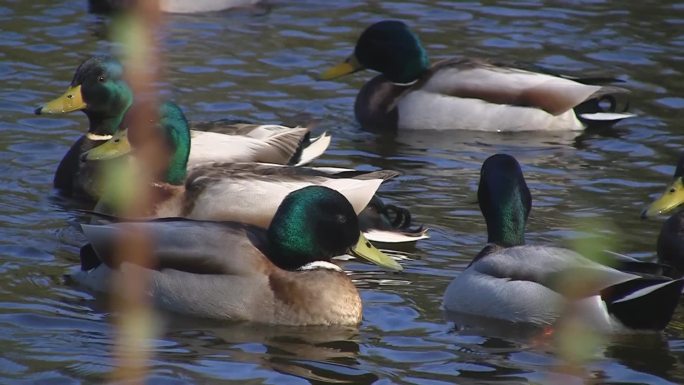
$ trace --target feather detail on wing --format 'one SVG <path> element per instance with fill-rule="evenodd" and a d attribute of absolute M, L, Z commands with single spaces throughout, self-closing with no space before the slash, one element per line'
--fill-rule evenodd
<path fill-rule="evenodd" d="M 541 109 L 553 115 L 558 115 L 570 110 L 574 107 L 596 94 L 601 92 L 601 86 L 583 84 L 564 78 L 512 68 L 496 66 L 483 61 L 467 60 L 449 60 L 437 64 L 433 67 L 431 76 L 420 86 L 421 90 L 455 97 L 480 99 L 495 104 L 504 104 L 525 107 L 533 107 Z"/>
<path fill-rule="evenodd" d="M 332 140 L 331 136 L 326 131 L 318 137 L 311 139 L 307 144 L 306 142 L 302 144 L 303 148 L 301 149 L 301 153 L 298 158 L 293 162 L 295 166 L 301 166 L 310 163 L 314 160 L 322 155 L 327 149 L 330 145 Z"/>
<path fill-rule="evenodd" d="M 587 259 L 572 250 L 554 247 L 530 246 L 518 246 L 500 250 L 484 256 L 472 264 L 471 268 L 480 273 L 498 278 L 506 278 L 511 280 L 535 282 L 566 296 L 583 297 L 594 295 L 611 286 L 639 278 L 637 275 L 624 272 L 602 265 Z"/>
<path fill-rule="evenodd" d="M 308 129 L 304 128 L 294 128 L 279 132 L 267 138 L 254 138 L 249 136 L 221 134 L 210 132 L 193 131 L 191 149 L 189 161 L 189 167 L 208 162 L 261 162 L 281 164 L 287 164 L 297 151 Z"/>
<path fill-rule="evenodd" d="M 117 242 L 133 234 L 144 234 L 149 241 L 150 251 L 146 266 L 156 270 L 171 269 L 197 274 L 232 274 L 249 275 L 268 272 L 270 264 L 258 247 L 266 247 L 263 231 L 252 227 L 230 222 L 225 223 L 209 222 L 176 219 L 167 221 L 131 222 L 101 225 L 82 225 L 82 230 L 100 260 L 111 268 L 118 268 L 123 262 L 138 263 L 133 260 L 128 260 L 125 255 L 115 255 Z"/>
<path fill-rule="evenodd" d="M 242 164 L 210 164 L 193 170 L 186 180 L 186 194 L 183 212 L 169 215 L 178 215 L 207 220 L 232 220 L 251 224 L 262 227 L 267 227 L 279 205 L 288 193 L 310 185 L 322 185 L 337 190 L 349 200 L 357 214 L 366 206 L 385 178 L 397 174 L 382 171 L 368 172 L 344 171 L 332 173 L 313 168 L 304 168 L 273 165 L 240 163 Z"/>

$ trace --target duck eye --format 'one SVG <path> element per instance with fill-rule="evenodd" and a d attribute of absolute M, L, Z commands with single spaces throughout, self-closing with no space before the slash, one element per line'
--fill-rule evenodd
<path fill-rule="evenodd" d="M 102 83 L 103 81 L 104 83 L 106 79 L 104 75 L 100 75 L 98 78 L 98 81 Z"/>
<path fill-rule="evenodd" d="M 673 187 L 671 190 L 670 188 L 670 191 L 668 192 L 673 193 L 676 191 Z"/>

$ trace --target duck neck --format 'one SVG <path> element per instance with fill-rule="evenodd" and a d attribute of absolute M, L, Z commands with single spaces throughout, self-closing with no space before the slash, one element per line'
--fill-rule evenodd
<path fill-rule="evenodd" d="M 520 195 L 522 192 L 516 189 L 512 194 L 511 199 L 506 202 L 498 202 L 494 203 L 487 213 L 486 218 L 488 237 L 488 242 L 504 247 L 509 247 L 523 245 L 525 242 L 524 234 L 528 210 L 524 206 L 523 199 Z"/>
<path fill-rule="evenodd" d="M 402 71 L 394 76 L 393 83 L 398 86 L 402 86 L 406 87 L 415 84 L 419 79 L 423 77 L 428 70 L 429 66 L 429 61 L 426 53 L 421 46 L 421 51 L 401 66 Z"/>
<path fill-rule="evenodd" d="M 98 112 L 86 111 L 89 122 L 89 128 L 87 132 L 98 135 L 114 135 L 118 130 L 124 118 L 124 113 L 116 115 L 111 115 L 99 113 Z"/>
<path fill-rule="evenodd" d="M 187 173 L 187 165 L 190 153 L 191 145 L 191 136 L 189 126 L 187 120 L 179 107 L 175 104 L 171 102 L 167 102 L 160 105 L 159 116 L 159 120 L 156 126 L 163 133 L 162 140 L 165 145 L 169 155 L 167 159 L 167 167 L 163 172 L 161 176 L 164 182 L 173 185 L 182 185 L 185 181 Z"/>
<path fill-rule="evenodd" d="M 311 256 L 312 251 L 315 247 L 315 242 L 310 233 L 299 231 L 303 227 L 288 220 L 282 221 L 275 218 L 268 230 L 268 235 L 270 242 L 270 253 L 273 257 L 273 262 L 281 268 L 288 270 L 296 270 L 304 264 L 315 261 Z"/>
<path fill-rule="evenodd" d="M 677 164 L 673 179 L 675 179 L 679 177 L 684 177 L 684 153 L 682 153 L 679 158 Z"/>
<path fill-rule="evenodd" d="M 180 185 L 184 183 L 187 173 L 187 164 L 189 156 L 190 148 L 189 144 L 181 142 L 176 148 L 170 159 L 168 167 L 165 174 L 165 181 L 170 184 L 175 185 Z"/>
<path fill-rule="evenodd" d="M 401 87 L 407 87 L 414 84 L 425 75 L 429 67 L 429 62 L 425 51 L 421 49 L 419 52 L 415 52 L 408 56 L 396 59 L 384 65 L 380 72 L 395 85 Z"/>

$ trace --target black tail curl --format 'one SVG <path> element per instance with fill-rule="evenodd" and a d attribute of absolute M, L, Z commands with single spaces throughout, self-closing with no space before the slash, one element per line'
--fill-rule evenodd
<path fill-rule="evenodd" d="M 359 223 L 362 231 L 367 231 L 372 229 L 393 231 L 394 230 L 410 233 L 418 233 L 424 231 L 424 226 L 420 225 L 412 228 L 412 216 L 409 210 L 392 204 L 385 204 L 379 197 L 375 196 L 373 198 L 359 216 Z"/>

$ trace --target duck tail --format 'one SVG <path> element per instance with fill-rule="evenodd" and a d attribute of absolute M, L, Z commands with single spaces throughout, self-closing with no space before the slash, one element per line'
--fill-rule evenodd
<path fill-rule="evenodd" d="M 602 292 L 601 296 L 606 304 L 608 313 L 617 319 L 627 328 L 641 330 L 663 330 L 670 321 L 681 296 L 684 285 L 684 279 L 671 280 L 666 278 L 640 278 L 609 287 Z"/>
<path fill-rule="evenodd" d="M 293 156 L 297 156 L 300 151 L 301 144 L 309 134 L 308 129 L 303 127 L 296 127 L 292 128 L 281 126 L 270 126 L 264 125 L 263 127 L 270 132 L 270 136 L 262 138 L 260 133 L 251 134 L 248 136 L 259 139 L 262 139 L 266 147 L 273 149 L 264 153 L 258 161 L 266 163 L 282 164 L 289 163 Z"/>
<path fill-rule="evenodd" d="M 412 226 L 412 219 L 410 211 L 404 208 L 393 205 L 387 205 L 378 197 L 375 195 L 368 205 L 359 216 L 359 225 L 367 239 L 372 242 L 389 243 L 395 243 L 414 242 L 423 239 L 430 238 L 427 234 L 428 229 L 421 226 Z"/>
<path fill-rule="evenodd" d="M 612 77 L 603 76 L 583 77 L 578 77 L 570 75 L 560 74 L 555 74 L 557 76 L 580 83 L 588 85 L 606 85 L 616 83 L 624 83 L 624 80 L 618 78 Z"/>
<path fill-rule="evenodd" d="M 79 255 L 80 257 L 81 271 L 88 271 L 93 269 L 99 266 L 101 262 L 96 253 L 92 245 L 89 243 L 81 247 Z"/>
<path fill-rule="evenodd" d="M 612 86 L 602 86 L 585 101 L 574 108 L 575 111 L 580 120 L 589 127 L 609 127 L 623 119 L 637 116 L 628 112 L 629 106 L 629 101 L 627 96 L 631 91 L 620 87 Z"/>
<path fill-rule="evenodd" d="M 643 277 L 650 276 L 654 276 L 657 278 L 669 277 L 670 278 L 679 278 L 675 274 L 674 269 L 666 264 L 644 261 L 622 254 L 608 250 L 604 250 L 604 259 L 601 263 L 622 271 L 636 274 Z"/>
<path fill-rule="evenodd" d="M 290 165 L 299 166 L 305 165 L 311 162 L 323 154 L 331 144 L 331 135 L 326 132 L 315 138 L 311 138 L 309 131 L 301 142 L 296 152 L 291 159 L 289 163 Z"/>
<path fill-rule="evenodd" d="M 363 231 L 364 236 L 370 241 L 374 243 L 407 243 L 429 238 L 428 229 L 421 226 L 414 230 L 404 231 L 398 229 L 390 230 L 368 229 L 367 231 Z"/>

